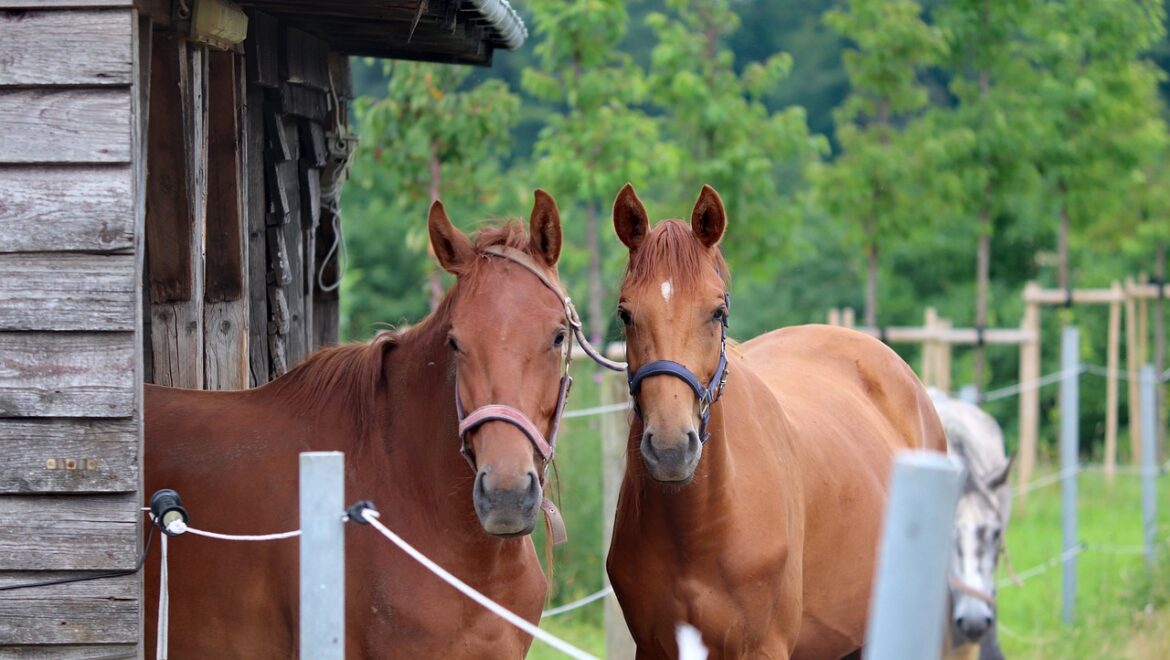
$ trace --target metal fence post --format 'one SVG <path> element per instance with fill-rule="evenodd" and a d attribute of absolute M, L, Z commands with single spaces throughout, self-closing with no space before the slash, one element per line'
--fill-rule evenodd
<path fill-rule="evenodd" d="M 344 455 L 340 452 L 302 452 L 300 458 L 300 659 L 305 660 L 343 660 L 345 655 L 344 602 L 345 589 L 344 576 Z"/>
<path fill-rule="evenodd" d="M 1149 566 L 1154 566 L 1156 559 L 1155 555 L 1156 519 L 1157 514 L 1156 495 L 1157 459 L 1156 441 L 1158 433 L 1158 419 L 1156 403 L 1157 376 L 1153 365 L 1145 364 L 1141 371 L 1141 408 L 1142 412 L 1141 431 L 1141 464 L 1143 539 L 1146 561 Z"/>
<path fill-rule="evenodd" d="M 944 454 L 916 451 L 903 453 L 895 459 L 869 618 L 865 657 L 869 660 L 922 660 L 938 658 L 943 642 L 943 617 L 927 614 L 923 626 L 923 618 L 907 613 L 942 613 L 945 609 L 946 579 L 953 529 L 955 508 L 960 493 L 962 469 Z"/>
<path fill-rule="evenodd" d="M 1077 486 L 1079 431 L 1079 333 L 1077 327 L 1068 326 L 1063 329 L 1061 347 L 1060 426 L 1060 455 L 1062 507 L 1062 554 L 1064 558 L 1062 565 L 1062 620 L 1067 624 L 1074 620 L 1077 582 L 1077 561 L 1075 550 L 1078 545 L 1077 532 Z"/>

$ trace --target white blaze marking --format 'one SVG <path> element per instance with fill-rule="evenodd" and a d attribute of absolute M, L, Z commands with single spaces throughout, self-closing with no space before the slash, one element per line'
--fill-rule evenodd
<path fill-rule="evenodd" d="M 672 283 L 669 279 L 661 284 L 661 295 L 668 304 L 673 294 Z"/>

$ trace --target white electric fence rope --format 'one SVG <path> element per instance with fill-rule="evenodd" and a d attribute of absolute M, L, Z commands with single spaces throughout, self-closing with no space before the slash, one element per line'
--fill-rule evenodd
<path fill-rule="evenodd" d="M 624 411 L 632 409 L 632 402 L 627 402 L 604 405 L 581 409 L 566 411 L 561 418 L 569 418 L 584 417 Z"/>
<path fill-rule="evenodd" d="M 157 623 L 156 660 L 167 660 L 169 652 L 169 588 L 168 549 L 167 535 L 162 533 L 160 542 L 161 552 L 159 600 Z"/>
<path fill-rule="evenodd" d="M 613 593 L 613 589 L 610 585 L 600 590 L 577 600 L 542 612 L 542 619 L 554 616 L 572 611 L 597 601 Z"/>
<path fill-rule="evenodd" d="M 217 533 L 198 529 L 189 526 L 180 519 L 167 525 L 167 532 L 173 535 L 188 533 L 199 536 L 221 540 L 255 542 L 279 540 L 297 537 L 301 535 L 300 530 L 260 535 L 238 535 Z"/>
<path fill-rule="evenodd" d="M 575 647 L 539 628 L 493 601 L 441 567 L 382 524 L 378 519 L 379 514 L 371 509 L 364 509 L 361 514 L 365 521 L 398 547 L 433 573 L 465 595 L 521 630 L 571 657 L 581 660 L 600 660 L 594 656 Z"/>
<path fill-rule="evenodd" d="M 1070 560 L 1085 551 L 1084 545 L 1078 545 L 1038 565 L 1032 567 L 1015 575 L 1014 578 L 1009 578 L 1000 580 L 997 586 L 1001 589 L 1014 586 L 1022 586 L 1022 583 Z"/>

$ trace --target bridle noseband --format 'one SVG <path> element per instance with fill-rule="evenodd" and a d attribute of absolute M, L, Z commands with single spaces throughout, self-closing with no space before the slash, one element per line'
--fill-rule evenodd
<path fill-rule="evenodd" d="M 682 364 L 672 360 L 656 360 L 643 365 L 635 371 L 627 370 L 627 377 L 630 394 L 634 401 L 634 410 L 641 419 L 642 413 L 637 398 L 644 380 L 652 376 L 665 375 L 680 379 L 690 387 L 698 400 L 700 419 L 699 437 L 701 443 L 706 443 L 710 435 L 707 429 L 711 407 L 722 395 L 728 373 L 728 365 L 726 355 L 726 333 L 729 326 L 730 292 L 724 292 L 726 310 L 721 323 L 720 355 L 714 372 L 707 385 L 703 385 L 697 376 Z"/>
<path fill-rule="evenodd" d="M 559 285 L 542 271 L 527 254 L 520 250 L 504 246 L 489 246 L 482 251 L 486 254 L 497 256 L 520 265 L 538 278 L 543 285 L 553 291 L 566 307 L 566 336 L 564 354 L 563 371 L 549 432 L 547 438 L 530 418 L 522 411 L 509 405 L 494 403 L 484 405 L 466 414 L 459 393 L 457 369 L 455 387 L 455 402 L 459 425 L 458 430 L 461 440 L 460 452 L 474 471 L 478 471 L 468 436 L 472 431 L 488 422 L 502 422 L 514 426 L 526 436 L 544 463 L 544 469 L 539 480 L 542 486 L 555 453 L 556 441 L 560 423 L 573 380 L 569 373 L 572 357 L 572 322 L 576 315 L 570 300 L 563 293 Z"/>

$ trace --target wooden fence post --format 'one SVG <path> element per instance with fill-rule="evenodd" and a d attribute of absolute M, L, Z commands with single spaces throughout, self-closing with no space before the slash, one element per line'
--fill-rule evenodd
<path fill-rule="evenodd" d="M 602 544 L 603 558 L 607 556 L 611 541 L 618 496 L 625 471 L 627 443 L 629 432 L 628 414 L 624 412 L 611 412 L 603 415 L 601 422 L 603 496 L 602 524 L 603 528 Z M 612 593 L 604 599 L 605 604 L 606 658 L 610 660 L 633 660 L 635 653 L 635 646 L 616 598 Z M 604 405 L 616 404 L 630 401 L 624 373 L 605 371 L 600 386 L 600 402 Z M 603 585 L 609 586 L 609 580 L 603 562 Z"/>
<path fill-rule="evenodd" d="M 1140 400 L 1139 367 L 1138 322 L 1135 284 L 1132 278 L 1127 278 L 1125 286 L 1126 350 L 1128 381 L 1128 393 L 1130 448 L 1131 463 L 1138 464 L 1140 457 L 1141 419 Z"/>
<path fill-rule="evenodd" d="M 1036 382 L 1040 376 L 1040 309 L 1037 303 L 1030 302 L 1029 294 L 1039 288 L 1035 282 L 1029 282 L 1025 288 L 1026 309 L 1022 325 L 1022 330 L 1033 333 L 1033 340 L 1020 343 L 1020 370 L 1019 379 L 1021 386 L 1019 402 L 1019 458 L 1018 483 L 1022 486 L 1030 481 L 1036 457 L 1039 421 L 1039 388 Z M 1021 492 L 1019 498 L 1021 506 L 1026 502 L 1027 492 Z"/>
<path fill-rule="evenodd" d="M 1107 484 L 1112 485 L 1114 481 L 1117 449 L 1118 414 L 1118 381 L 1120 338 L 1121 303 L 1123 292 L 1119 283 L 1114 281 L 1111 288 L 1118 298 L 1109 304 L 1109 313 L 1107 347 L 1107 379 L 1106 406 L 1105 471 Z"/>

